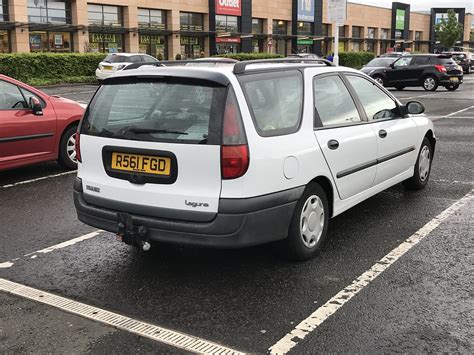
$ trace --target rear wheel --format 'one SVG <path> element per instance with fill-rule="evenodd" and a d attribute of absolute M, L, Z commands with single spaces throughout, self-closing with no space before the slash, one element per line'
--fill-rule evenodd
<path fill-rule="evenodd" d="M 77 168 L 77 161 L 75 147 L 76 137 L 77 125 L 73 125 L 67 129 L 63 134 L 60 142 L 58 162 L 65 167 L 72 170 Z"/>
<path fill-rule="evenodd" d="M 373 79 L 382 86 L 384 86 L 384 81 L 383 77 L 376 75 L 378 76 L 374 76 Z"/>
<path fill-rule="evenodd" d="M 419 190 L 424 188 L 428 182 L 431 170 L 432 156 L 432 148 L 429 140 L 425 137 L 422 143 L 419 153 L 417 161 L 415 167 L 414 175 L 409 179 L 404 181 L 404 185 L 408 188 L 414 190 Z"/>
<path fill-rule="evenodd" d="M 319 184 L 311 184 L 305 190 L 295 208 L 289 229 L 288 238 L 282 241 L 282 248 L 284 248 L 284 253 L 289 259 L 302 261 L 310 259 L 314 257 L 323 243 L 326 237 L 329 219 L 329 207 L 326 194 Z"/>
<path fill-rule="evenodd" d="M 458 89 L 460 85 L 461 84 L 448 84 L 450 85 L 446 85 L 445 88 L 449 91 L 454 91 Z"/>
<path fill-rule="evenodd" d="M 423 79 L 423 88 L 427 91 L 436 91 L 439 85 L 439 82 L 437 78 L 433 76 L 428 76 Z"/>
<path fill-rule="evenodd" d="M 396 90 L 399 90 L 400 91 L 404 89 L 406 87 L 404 86 L 395 86 Z"/>

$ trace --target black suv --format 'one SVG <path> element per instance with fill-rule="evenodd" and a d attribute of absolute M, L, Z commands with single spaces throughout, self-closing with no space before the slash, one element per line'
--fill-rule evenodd
<path fill-rule="evenodd" d="M 383 68 L 379 68 L 370 72 L 370 76 L 384 86 L 389 87 L 395 87 L 398 91 L 406 87 L 421 86 L 428 91 L 436 91 L 439 85 L 444 86 L 447 90 L 452 91 L 456 90 L 463 81 L 463 69 L 448 55 L 426 54 L 428 55 L 410 55 L 402 56 L 387 67 Z"/>

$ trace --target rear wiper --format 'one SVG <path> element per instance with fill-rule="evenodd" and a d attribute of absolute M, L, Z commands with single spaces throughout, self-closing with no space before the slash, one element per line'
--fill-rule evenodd
<path fill-rule="evenodd" d="M 188 135 L 188 133 L 180 131 L 162 129 L 144 128 L 133 127 L 127 130 L 129 131 L 136 134 L 147 134 L 158 133 L 173 134 Z"/>

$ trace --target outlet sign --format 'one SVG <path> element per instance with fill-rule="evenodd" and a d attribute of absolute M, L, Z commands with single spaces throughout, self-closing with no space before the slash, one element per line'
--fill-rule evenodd
<path fill-rule="evenodd" d="M 405 26 L 405 10 L 399 9 L 397 9 L 396 12 L 396 30 L 404 30 Z"/>
<path fill-rule="evenodd" d="M 241 16 L 241 0 L 215 0 L 216 2 L 216 14 L 224 15 Z"/>

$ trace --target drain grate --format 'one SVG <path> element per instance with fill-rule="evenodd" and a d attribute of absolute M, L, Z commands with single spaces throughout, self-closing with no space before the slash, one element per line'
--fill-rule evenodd
<path fill-rule="evenodd" d="M 71 313 L 105 324 L 175 347 L 196 353 L 215 354 L 243 354 L 242 352 L 196 337 L 178 332 L 140 321 L 112 312 L 56 295 L 0 278 L 0 290 L 15 295 L 55 307 L 64 311 Z"/>

